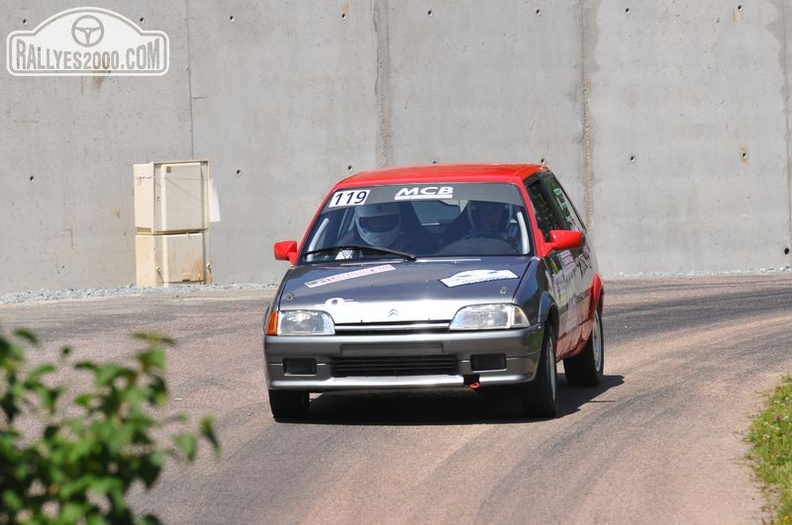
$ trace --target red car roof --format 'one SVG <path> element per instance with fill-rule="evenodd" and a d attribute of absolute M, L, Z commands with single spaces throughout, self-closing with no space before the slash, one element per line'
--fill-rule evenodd
<path fill-rule="evenodd" d="M 432 164 L 430 165 L 388 168 L 364 171 L 351 176 L 339 182 L 335 188 L 367 185 L 377 185 L 434 182 L 518 182 L 547 168 L 543 165 L 525 164 Z"/>

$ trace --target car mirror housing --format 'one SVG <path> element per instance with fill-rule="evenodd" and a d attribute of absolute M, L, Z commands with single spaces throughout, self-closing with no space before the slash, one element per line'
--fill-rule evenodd
<path fill-rule="evenodd" d="M 296 263 L 298 253 L 297 250 L 297 242 L 293 240 L 288 240 L 286 241 L 281 241 L 274 243 L 273 248 L 274 256 L 276 260 L 287 260 L 292 264 Z"/>
<path fill-rule="evenodd" d="M 581 232 L 572 230 L 551 230 L 550 234 L 551 240 L 550 245 L 551 251 L 555 251 L 579 249 L 582 247 L 583 240 L 583 236 Z"/>

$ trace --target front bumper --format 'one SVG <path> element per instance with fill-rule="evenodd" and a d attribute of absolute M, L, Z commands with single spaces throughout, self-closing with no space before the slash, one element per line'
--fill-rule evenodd
<path fill-rule="evenodd" d="M 534 379 L 539 363 L 542 345 L 543 323 L 523 329 L 425 334 L 370 335 L 342 335 L 303 337 L 264 336 L 264 352 L 267 375 L 266 380 L 268 389 L 299 390 L 313 392 L 380 389 L 424 389 L 462 387 L 475 382 L 483 387 L 523 383 Z M 359 374 L 352 376 L 334 374 L 333 358 L 376 358 L 387 357 L 402 358 L 412 356 L 453 356 L 456 365 L 452 371 L 411 375 L 375 375 Z M 504 366 L 496 370 L 475 369 L 470 356 L 502 354 L 506 357 Z M 284 368 L 284 359 L 314 359 L 316 364 L 315 373 L 290 374 Z"/>

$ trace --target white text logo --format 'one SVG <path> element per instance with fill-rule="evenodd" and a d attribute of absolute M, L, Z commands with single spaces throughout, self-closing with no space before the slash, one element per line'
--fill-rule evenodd
<path fill-rule="evenodd" d="M 398 191 L 395 196 L 395 200 L 420 199 L 448 199 L 453 198 L 454 187 L 443 187 L 429 186 L 427 187 L 423 187 L 403 188 Z"/>
<path fill-rule="evenodd" d="M 144 31 L 136 24 L 122 15 L 106 9 L 93 7 L 80 7 L 61 12 L 49 18 L 30 31 L 14 31 L 7 37 L 7 69 L 14 76 L 157 76 L 166 74 L 169 68 L 169 38 L 163 31 Z"/>

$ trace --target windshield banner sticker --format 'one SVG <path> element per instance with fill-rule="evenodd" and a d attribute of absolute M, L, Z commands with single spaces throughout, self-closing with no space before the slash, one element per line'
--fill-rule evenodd
<path fill-rule="evenodd" d="M 380 273 L 388 271 L 395 270 L 394 266 L 388 264 L 354 271 L 335 275 L 311 281 L 306 282 L 305 285 L 310 288 L 321 286 L 328 284 Z"/>
<path fill-rule="evenodd" d="M 328 204 L 328 208 L 344 206 L 355 206 L 364 204 L 368 198 L 369 190 L 353 190 L 349 191 L 339 191 L 335 193 Z"/>
<path fill-rule="evenodd" d="M 462 285 L 507 279 L 515 279 L 519 276 L 509 270 L 472 270 L 458 273 L 450 277 L 439 280 L 448 287 L 453 287 Z"/>
<path fill-rule="evenodd" d="M 423 187 L 401 188 L 395 195 L 394 200 L 430 199 L 453 199 L 454 188 L 445 186 L 429 186 Z"/>

